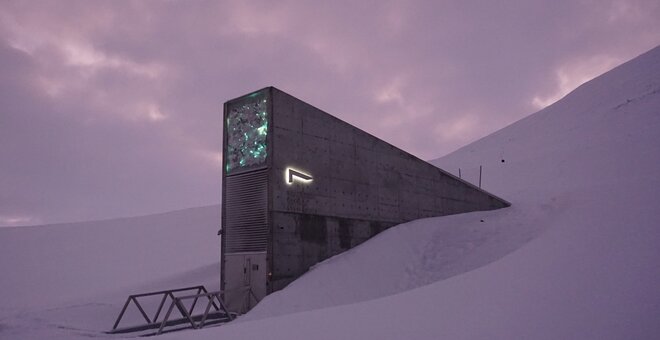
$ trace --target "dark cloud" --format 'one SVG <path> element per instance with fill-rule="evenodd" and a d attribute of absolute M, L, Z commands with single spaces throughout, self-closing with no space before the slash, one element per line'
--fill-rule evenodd
<path fill-rule="evenodd" d="M 559 98 L 584 81 L 660 43 L 660 7 L 656 1 L 583 1 L 429 2 L 423 1 L 329 2 L 322 4 L 311 2 L 180 1 L 174 2 L 5 1 L 0 6 L 0 192 L 0 225 L 79 220 L 140 214 L 220 202 L 221 104 L 226 100 L 271 84 L 423 158 L 435 158 L 502 127 Z"/>

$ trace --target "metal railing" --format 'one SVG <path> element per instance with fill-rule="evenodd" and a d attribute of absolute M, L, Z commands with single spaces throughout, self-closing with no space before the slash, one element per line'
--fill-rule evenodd
<path fill-rule="evenodd" d="M 127 299 L 112 329 L 109 333 L 125 333 L 141 331 L 158 328 L 158 331 L 154 334 L 161 334 L 166 326 L 170 326 L 189 323 L 192 328 L 201 328 L 208 323 L 208 319 L 215 319 L 214 323 L 233 320 L 236 313 L 230 313 L 226 307 L 221 297 L 222 291 L 208 292 L 204 286 L 193 286 L 190 287 L 146 293 L 140 294 L 130 295 Z M 121 328 L 118 327 L 127 309 L 131 302 L 135 305 L 146 322 L 146 324 Z M 163 295 L 152 320 L 147 314 L 138 299 L 150 296 L 156 296 Z M 194 311 L 200 298 L 206 298 L 208 302 L 203 313 L 195 315 Z M 169 296 L 171 301 L 170 305 L 165 315 L 161 321 L 157 321 Z M 181 315 L 182 318 L 169 320 L 175 307 Z M 190 291 L 196 291 L 196 293 L 182 296 L 176 296 L 175 293 Z M 183 301 L 193 299 L 190 308 L 186 308 Z M 252 290 L 247 287 L 250 293 Z M 212 306 L 215 311 L 211 311 Z"/>

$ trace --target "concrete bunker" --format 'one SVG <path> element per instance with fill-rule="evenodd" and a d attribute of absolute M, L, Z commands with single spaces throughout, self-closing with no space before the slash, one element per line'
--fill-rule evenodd
<path fill-rule="evenodd" d="M 245 311 L 269 293 L 282 289 L 316 263 L 353 247 L 394 225 L 415 219 L 507 207 L 509 203 L 365 132 L 273 87 L 263 89 L 224 103 L 223 128 L 223 176 L 221 248 L 221 288 L 224 293 L 224 299 L 231 310 Z"/>

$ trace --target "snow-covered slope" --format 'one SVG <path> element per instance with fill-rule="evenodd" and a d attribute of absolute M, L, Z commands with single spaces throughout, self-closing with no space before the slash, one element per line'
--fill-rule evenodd
<path fill-rule="evenodd" d="M 415 221 L 392 228 L 357 248 L 323 262 L 284 290 L 268 296 L 252 312 L 225 326 L 163 335 L 160 339 L 445 339 L 657 339 L 660 335 L 660 204 L 660 48 L 655 49 L 585 84 L 550 107 L 434 162 L 444 168 L 473 181 L 480 165 L 484 167 L 484 188 L 514 203 L 511 208 Z M 85 224 L 0 230 L 0 271 L 0 298 L 13 302 L 0 319 L 0 338 L 87 338 L 107 329 L 121 306 L 123 295 L 148 287 L 157 288 L 217 280 L 217 207 L 180 212 L 174 223 L 168 215 L 149 217 L 150 222 L 131 220 L 100 222 L 88 231 Z M 41 310 L 26 302 L 39 300 L 27 292 L 40 286 L 55 309 Z"/>
<path fill-rule="evenodd" d="M 576 227 L 600 227 L 587 222 L 585 226 L 581 222 L 603 218 L 624 234 L 637 220 L 635 209 L 652 209 L 657 206 L 660 172 L 660 50 L 656 49 L 582 86 L 559 102 L 506 128 L 433 162 L 440 167 L 458 175 L 458 167 L 463 175 L 478 184 L 479 165 L 483 166 L 483 187 L 513 202 L 513 207 L 504 210 L 414 221 L 385 232 L 361 247 L 327 261 L 294 283 L 285 291 L 272 295 L 244 319 L 251 319 L 355 302 L 395 293 L 450 277 L 490 263 L 520 247 L 545 229 L 559 226 L 561 218 L 576 213 L 576 221 L 564 223 Z M 630 223 L 615 224 L 609 214 L 616 216 L 630 216 Z M 616 205 L 618 209 L 612 209 L 606 202 Z M 654 221 L 660 224 L 657 214 Z"/>
<path fill-rule="evenodd" d="M 327 260 L 282 291 L 268 297 L 240 322 L 195 333 L 196 338 L 225 337 L 287 339 L 296 338 L 453 339 L 653 339 L 660 335 L 660 214 L 660 47 L 655 49 L 584 85 L 554 105 L 434 162 L 448 170 L 469 170 L 484 166 L 484 187 L 514 203 L 512 208 L 416 221 L 393 228 L 352 251 Z M 386 295 L 390 296 L 357 304 L 353 303 Z"/>
<path fill-rule="evenodd" d="M 33 310 L 93 303 L 97 305 L 106 304 L 121 304 L 128 294 L 147 289 L 169 289 L 172 284 L 187 285 L 204 283 L 217 290 L 219 286 L 219 240 L 216 235 L 220 219 L 218 205 L 141 217 L 79 223 L 26 227 L 0 228 L 0 338 L 3 338 L 2 317 Z M 111 307 L 99 322 L 102 330 L 108 327 L 118 312 L 117 308 Z"/>

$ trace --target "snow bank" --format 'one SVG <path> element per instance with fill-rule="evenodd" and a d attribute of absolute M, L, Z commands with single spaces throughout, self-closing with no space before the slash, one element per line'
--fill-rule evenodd
<path fill-rule="evenodd" d="M 115 293 L 120 296 L 115 303 L 122 304 L 119 300 L 143 286 L 159 286 L 159 281 L 176 281 L 176 277 L 200 267 L 211 270 L 206 274 L 179 283 L 198 284 L 200 278 L 218 290 L 219 284 L 219 238 L 215 236 L 219 226 L 219 206 L 211 206 L 142 217 L 90 222 L 27 227 L 0 228 L 0 306 L 0 315 L 42 307 L 54 307 L 66 302 L 74 304 L 76 300 L 97 302 L 101 295 Z"/>
<path fill-rule="evenodd" d="M 268 297 L 238 323 L 184 335 L 202 339 L 220 337 L 288 339 L 297 338 L 334 339 L 423 339 L 527 338 L 540 339 L 652 339 L 660 335 L 660 268 L 660 212 L 657 208 L 660 195 L 660 47 L 584 85 L 554 105 L 434 162 L 448 170 L 484 168 L 484 187 L 512 202 L 513 208 L 416 221 L 396 227 L 353 250 L 326 261 L 282 291 Z M 360 303 L 353 303 L 387 295 L 389 296 Z M 179 333 L 164 338 L 182 338 Z"/>

